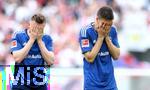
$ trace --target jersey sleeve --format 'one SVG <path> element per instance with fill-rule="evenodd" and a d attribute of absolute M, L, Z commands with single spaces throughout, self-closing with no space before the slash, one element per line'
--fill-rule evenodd
<path fill-rule="evenodd" d="M 22 49 L 22 46 L 20 41 L 19 40 L 19 34 L 18 33 L 14 33 L 12 38 L 11 41 L 10 49 L 11 53 L 18 50 Z"/>
<path fill-rule="evenodd" d="M 47 35 L 46 36 L 46 44 L 45 45 L 48 50 L 49 51 L 53 51 L 53 42 L 51 37 Z"/>
<path fill-rule="evenodd" d="M 118 40 L 117 30 L 114 26 L 113 29 L 113 37 L 112 42 L 116 47 L 120 48 L 120 46 Z"/>
<path fill-rule="evenodd" d="M 91 51 L 93 46 L 91 40 L 90 42 L 90 37 L 88 33 L 88 29 L 81 29 L 80 32 L 79 37 L 79 41 L 81 49 L 81 50 L 83 54 L 89 51 Z"/>

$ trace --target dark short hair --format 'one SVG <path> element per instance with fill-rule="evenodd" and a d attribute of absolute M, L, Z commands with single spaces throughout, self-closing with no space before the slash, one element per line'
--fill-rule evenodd
<path fill-rule="evenodd" d="M 113 11 L 110 7 L 106 6 L 101 7 L 98 11 L 97 14 L 97 15 L 99 19 L 103 19 L 101 18 L 108 20 L 113 20 L 114 18 Z"/>
<path fill-rule="evenodd" d="M 41 14 L 34 14 L 31 18 L 31 20 L 37 22 L 38 24 L 42 24 L 46 22 L 45 16 Z"/>

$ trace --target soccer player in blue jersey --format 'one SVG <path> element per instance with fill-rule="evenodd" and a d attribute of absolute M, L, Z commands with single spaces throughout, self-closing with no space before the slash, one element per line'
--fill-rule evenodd
<path fill-rule="evenodd" d="M 79 40 L 81 49 L 84 56 L 83 63 L 84 61 L 84 90 L 117 90 L 117 87 L 114 75 L 114 70 L 112 62 L 112 60 L 117 60 L 120 54 L 120 47 L 118 41 L 116 28 L 113 25 L 112 26 L 114 17 L 113 12 L 111 8 L 106 6 L 103 6 L 98 10 L 97 15 L 95 21 L 88 25 L 82 28 L 80 32 Z"/>
<path fill-rule="evenodd" d="M 29 27 L 28 29 L 22 30 L 15 33 L 12 38 L 11 45 L 11 52 L 15 60 L 15 64 L 14 79 L 12 90 L 47 90 L 46 76 L 45 67 L 44 65 L 52 65 L 54 61 L 54 56 L 52 43 L 52 39 L 49 35 L 43 34 L 43 32 L 45 25 L 46 21 L 44 16 L 41 14 L 36 14 L 32 16 Z"/>

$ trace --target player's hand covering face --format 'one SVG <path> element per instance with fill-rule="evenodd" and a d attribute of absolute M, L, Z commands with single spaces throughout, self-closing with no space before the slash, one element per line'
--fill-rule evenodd
<path fill-rule="evenodd" d="M 37 37 L 37 32 L 35 22 L 31 21 L 30 23 L 29 30 L 29 34 L 28 32 L 30 39 L 31 39 L 35 40 Z"/>
<path fill-rule="evenodd" d="M 45 24 L 37 24 L 36 28 L 37 30 L 37 34 L 39 35 L 43 35 L 44 29 Z"/>
<path fill-rule="evenodd" d="M 113 22 L 111 21 L 113 20 L 108 20 L 103 19 L 96 21 L 98 22 L 98 26 L 99 26 L 98 32 L 102 33 L 103 36 L 107 36 L 109 34 L 110 30 L 111 27 Z"/>
<path fill-rule="evenodd" d="M 39 24 L 34 21 L 32 21 L 30 22 L 30 26 L 29 33 L 32 35 L 28 35 L 32 37 L 30 38 L 38 39 L 36 38 L 41 38 L 43 34 L 44 30 L 45 24 Z"/>

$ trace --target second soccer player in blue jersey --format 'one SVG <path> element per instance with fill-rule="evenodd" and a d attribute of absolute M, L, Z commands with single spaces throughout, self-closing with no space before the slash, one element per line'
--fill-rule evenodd
<path fill-rule="evenodd" d="M 116 28 L 113 25 L 113 21 L 114 17 L 112 9 L 110 7 L 104 6 L 99 9 L 97 13 L 97 16 L 94 22 L 81 29 L 80 34 L 79 40 L 81 49 L 84 56 L 83 63 L 84 61 L 84 90 L 117 90 L 117 87 L 114 75 L 114 69 L 112 64 L 112 60 L 117 60 L 120 54 L 120 47 L 118 41 Z"/>
<path fill-rule="evenodd" d="M 12 38 L 11 45 L 11 52 L 14 58 L 15 62 L 14 79 L 12 87 L 12 90 L 47 90 L 47 84 L 48 78 L 46 70 L 45 66 L 46 68 L 47 64 L 49 66 L 53 64 L 54 60 L 54 56 L 52 43 L 52 39 L 49 35 L 45 35 L 44 32 L 44 28 L 46 23 L 46 19 L 43 14 L 38 13 L 40 14 L 35 14 L 31 17 L 30 24 L 28 29 L 21 30 L 15 33 Z"/>

